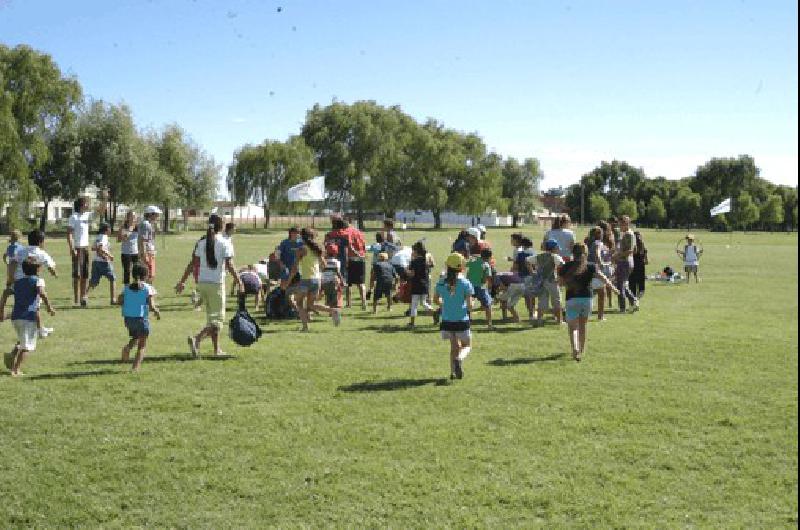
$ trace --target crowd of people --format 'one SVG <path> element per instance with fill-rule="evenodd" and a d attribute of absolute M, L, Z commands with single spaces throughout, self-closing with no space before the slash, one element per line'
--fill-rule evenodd
<path fill-rule="evenodd" d="M 587 324 L 593 312 L 593 299 L 597 297 L 597 320 L 604 321 L 616 295 L 619 313 L 638 311 L 645 289 L 647 250 L 641 234 L 632 230 L 629 217 L 599 222 L 581 241 L 574 232 L 568 215 L 559 215 L 539 243 L 520 233 L 511 234 L 508 271 L 501 271 L 485 228 L 480 225 L 460 231 L 440 271 L 422 239 L 405 247 L 391 220 L 384 221 L 383 228 L 375 233 L 375 242 L 367 246 L 363 233 L 338 214 L 331 217 L 332 229 L 321 238 L 313 228 L 290 227 L 288 235 L 266 259 L 238 270 L 234 264 L 233 224 L 212 213 L 205 233 L 196 243 L 175 289 L 178 294 L 184 292 L 190 276 L 195 280 L 191 301 L 198 311 L 205 310 L 205 323 L 197 333 L 187 337 L 188 351 L 197 358 L 202 342 L 209 338 L 215 355 L 222 355 L 220 336 L 226 320 L 226 274 L 233 278 L 233 291 L 242 300 L 253 294 L 257 308 L 281 298 L 288 314 L 300 320 L 300 331 L 308 332 L 313 315 L 327 314 L 335 327 L 341 323 L 343 310 L 356 304 L 366 311 L 369 299 L 374 314 L 384 300 L 388 311 L 397 303 L 407 303 L 408 328 L 416 328 L 419 315 L 429 315 L 450 347 L 450 378 L 463 378 L 463 363 L 472 348 L 473 312 L 480 311 L 489 330 L 495 327 L 494 313 L 498 305 L 504 320 L 522 321 L 516 307 L 523 300 L 530 325 L 544 326 L 549 313 L 556 325 L 567 325 L 573 359 L 580 361 L 585 353 Z M 156 225 L 161 212 L 156 206 L 145 207 L 142 220 L 129 211 L 115 237 L 120 244 L 124 288 L 117 297 L 109 225 L 101 223 L 92 244 L 90 234 L 91 215 L 86 199 L 78 199 L 68 224 L 67 243 L 72 260 L 73 302 L 76 307 L 87 307 L 89 291 L 107 278 L 111 305 L 119 305 L 130 340 L 122 347 L 121 360 L 127 363 L 135 347 L 134 371 L 140 370 L 150 332 L 149 314 L 160 318 L 153 281 L 156 275 Z M 56 278 L 55 262 L 44 249 L 45 234 L 36 229 L 28 233 L 26 247 L 19 232 L 12 233 L 5 257 L 8 268 L 7 288 L 0 299 L 0 320 L 4 320 L 7 298 L 15 297 L 11 317 L 18 343 L 3 359 L 12 376 L 20 376 L 25 357 L 54 329 L 43 326 L 39 312 L 40 302 L 53 315 L 40 269 L 44 267 Z M 700 253 L 690 240 L 683 251 L 687 271 L 696 274 Z"/>

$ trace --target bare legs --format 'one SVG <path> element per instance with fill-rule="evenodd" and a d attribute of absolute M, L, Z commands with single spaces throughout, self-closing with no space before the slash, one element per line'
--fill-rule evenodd
<path fill-rule="evenodd" d="M 598 321 L 602 321 L 605 320 L 605 307 L 606 293 L 607 287 L 602 287 L 596 291 L 598 298 Z"/>
<path fill-rule="evenodd" d="M 131 338 L 127 345 L 122 350 L 121 362 L 128 362 L 129 358 L 130 352 L 134 346 L 137 346 L 137 353 L 132 368 L 132 372 L 138 372 L 141 366 L 145 354 L 147 337 Z"/>
<path fill-rule="evenodd" d="M 568 321 L 568 330 L 573 357 L 576 361 L 580 361 L 585 350 L 586 338 L 586 327 L 588 319 L 580 317 L 576 319 Z"/>

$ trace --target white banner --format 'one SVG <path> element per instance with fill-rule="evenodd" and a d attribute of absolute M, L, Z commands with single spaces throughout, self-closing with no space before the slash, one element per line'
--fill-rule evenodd
<path fill-rule="evenodd" d="M 710 214 L 712 217 L 718 215 L 731 212 L 731 198 L 727 198 L 719 204 L 710 210 Z"/>
<path fill-rule="evenodd" d="M 324 176 L 319 176 L 301 183 L 290 188 L 287 193 L 289 202 L 323 201 L 326 198 Z"/>

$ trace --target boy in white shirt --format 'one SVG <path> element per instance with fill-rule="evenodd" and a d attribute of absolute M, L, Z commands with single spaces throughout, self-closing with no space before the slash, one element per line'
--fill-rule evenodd
<path fill-rule="evenodd" d="M 341 303 L 344 280 L 341 271 L 341 261 L 336 257 L 339 253 L 339 246 L 333 243 L 328 243 L 325 248 L 326 252 L 325 265 L 322 274 L 322 278 L 321 287 L 326 299 L 325 305 L 331 308 L 337 308 L 341 307 Z"/>
<path fill-rule="evenodd" d="M 116 278 L 114 272 L 112 263 L 114 259 L 110 252 L 110 248 L 108 235 L 110 232 L 110 226 L 104 223 L 100 227 L 92 248 L 92 250 L 96 253 L 92 263 L 91 276 L 89 284 L 89 289 L 93 289 L 97 287 L 101 279 L 105 277 L 109 280 L 110 288 L 110 305 L 116 305 Z"/>
<path fill-rule="evenodd" d="M 7 286 L 11 286 L 17 280 L 24 278 L 25 276 L 21 266 L 23 262 L 30 261 L 40 266 L 45 266 L 53 277 L 57 277 L 55 260 L 43 249 L 45 238 L 44 233 L 39 230 L 32 230 L 27 237 L 29 245 L 18 250 L 14 259 L 9 261 L 9 265 Z M 41 325 L 40 315 L 37 313 L 37 325 L 39 337 L 44 338 L 53 332 L 53 328 L 46 328 Z"/>
<path fill-rule="evenodd" d="M 686 275 L 686 282 L 689 283 L 691 275 L 693 274 L 697 283 L 699 283 L 699 278 L 698 274 L 699 268 L 699 261 L 702 251 L 695 244 L 695 239 L 693 234 L 687 234 L 686 239 L 687 243 L 684 247 L 683 251 L 677 249 L 677 253 L 684 259 L 684 268 Z"/>
<path fill-rule="evenodd" d="M 68 220 L 67 235 L 67 240 L 72 262 L 74 305 L 86 306 L 86 301 L 89 273 L 89 236 L 92 213 L 88 209 L 88 200 L 84 197 L 80 197 L 74 203 L 74 212 Z"/>

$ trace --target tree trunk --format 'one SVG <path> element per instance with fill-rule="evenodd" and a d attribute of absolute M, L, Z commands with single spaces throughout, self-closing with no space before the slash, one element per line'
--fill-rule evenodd
<path fill-rule="evenodd" d="M 271 220 L 271 210 L 268 205 L 265 204 L 264 209 L 264 228 L 269 229 Z"/>
<path fill-rule="evenodd" d="M 165 234 L 169 232 L 169 203 L 164 202 L 164 212 L 163 229 L 163 233 L 166 233 Z"/>
<path fill-rule="evenodd" d="M 442 225 L 441 218 L 441 211 L 436 209 L 432 210 L 432 211 L 434 222 L 434 229 L 440 229 Z"/>
<path fill-rule="evenodd" d="M 357 226 L 359 230 L 365 230 L 364 215 L 363 209 L 359 206 L 357 206 L 356 213 L 357 222 Z"/>
<path fill-rule="evenodd" d="M 512 228 L 517 228 L 518 226 L 518 222 L 519 216 L 517 213 L 513 213 L 512 216 Z"/>
<path fill-rule="evenodd" d="M 112 201 L 111 204 L 112 212 L 111 210 L 110 224 L 110 228 L 113 233 L 117 217 L 117 214 L 118 204 L 116 201 Z"/>
<path fill-rule="evenodd" d="M 40 217 L 40 224 L 39 228 L 42 233 L 46 233 L 46 227 L 48 219 L 48 211 L 50 202 L 50 198 L 45 198 L 44 203 L 44 207 L 42 213 Z"/>

